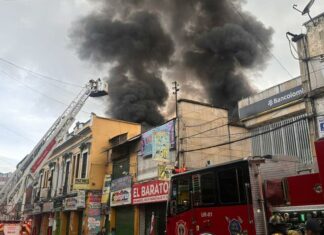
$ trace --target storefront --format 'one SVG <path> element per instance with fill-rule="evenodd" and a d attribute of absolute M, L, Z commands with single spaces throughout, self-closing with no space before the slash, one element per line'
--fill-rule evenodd
<path fill-rule="evenodd" d="M 41 226 L 41 231 L 40 229 L 41 234 L 48 235 L 52 235 L 52 231 L 54 218 L 54 214 L 53 211 L 54 207 L 54 203 L 52 202 L 44 202 L 43 207 L 42 205 Z"/>
<path fill-rule="evenodd" d="M 79 190 L 76 196 L 68 197 L 64 198 L 58 198 L 54 199 L 53 204 L 53 214 L 49 218 L 49 224 L 52 229 L 52 234 L 57 235 L 64 235 L 83 234 L 82 222 L 84 214 L 83 211 L 85 207 L 85 190 Z"/>
<path fill-rule="evenodd" d="M 165 230 L 166 207 L 168 195 L 169 185 L 169 181 L 153 180 L 147 182 L 139 183 L 134 184 L 132 188 L 132 205 L 139 205 L 140 215 L 139 234 L 144 235 L 149 235 L 151 227 L 156 235 L 163 235 Z"/>
<path fill-rule="evenodd" d="M 131 183 L 132 181 L 131 176 L 126 176 L 111 181 L 111 187 L 110 205 L 111 209 L 111 229 L 115 231 L 115 235 L 133 234 L 134 228 L 134 212 L 135 214 L 134 207 L 131 205 L 132 201 L 132 194 Z"/>

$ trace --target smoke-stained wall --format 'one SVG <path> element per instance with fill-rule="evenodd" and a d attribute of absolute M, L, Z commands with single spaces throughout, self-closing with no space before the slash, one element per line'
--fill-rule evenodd
<path fill-rule="evenodd" d="M 250 95 L 255 91 L 244 74 L 248 70 L 261 70 L 264 66 L 272 46 L 271 41 L 272 29 L 266 27 L 253 16 L 241 9 L 244 1 L 236 0 L 108 0 L 97 0 L 101 5 L 96 11 L 82 19 L 73 26 L 71 37 L 77 49 L 80 58 L 101 65 L 110 63 L 115 66 L 109 71 L 110 95 L 110 103 L 107 107 L 108 113 L 117 118 L 154 125 L 162 123 L 164 119 L 161 110 L 169 97 L 165 82 L 176 80 L 183 85 L 181 92 L 199 100 L 204 98 L 215 106 L 229 109 L 234 113 L 239 99 Z M 162 74 L 169 75 L 162 78 Z"/>

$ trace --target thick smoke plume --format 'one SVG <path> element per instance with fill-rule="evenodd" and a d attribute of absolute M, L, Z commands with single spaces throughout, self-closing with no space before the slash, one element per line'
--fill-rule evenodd
<path fill-rule="evenodd" d="M 73 30 L 72 38 L 77 46 L 80 58 L 90 60 L 99 64 L 108 63 L 115 65 L 110 71 L 109 77 L 110 89 L 110 113 L 115 117 L 132 121 L 143 122 L 153 125 L 160 124 L 163 120 L 160 110 L 165 104 L 168 94 L 164 81 L 170 81 L 177 80 L 185 85 L 186 89 L 182 91 L 185 96 L 188 92 L 192 97 L 198 83 L 204 88 L 207 100 L 217 107 L 227 108 L 231 111 L 235 110 L 238 100 L 252 94 L 254 90 L 243 73 L 247 70 L 259 70 L 263 68 L 268 57 L 271 46 L 272 29 L 267 28 L 253 16 L 242 10 L 242 1 L 237 0 L 101 0 L 101 10 L 80 20 Z M 161 75 L 163 70 L 171 71 L 171 77 L 162 79 Z M 193 76 L 180 76 L 185 73 Z M 203 97 L 195 97 L 197 101 Z"/>

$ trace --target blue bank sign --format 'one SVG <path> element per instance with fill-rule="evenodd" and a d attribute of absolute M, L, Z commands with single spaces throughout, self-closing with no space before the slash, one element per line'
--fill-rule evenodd
<path fill-rule="evenodd" d="M 282 92 L 281 92 L 275 95 L 259 101 L 252 104 L 239 109 L 239 115 L 240 119 L 246 118 L 265 111 L 275 108 L 301 98 L 304 94 L 304 91 L 302 85 L 290 89 Z"/>

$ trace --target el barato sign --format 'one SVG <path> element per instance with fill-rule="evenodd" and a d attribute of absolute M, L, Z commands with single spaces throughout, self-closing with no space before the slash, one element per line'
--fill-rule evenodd
<path fill-rule="evenodd" d="M 135 184 L 133 185 L 132 194 L 132 204 L 142 204 L 146 203 L 157 202 L 166 201 L 168 197 L 169 187 L 169 182 L 167 181 L 154 180 L 149 182 Z"/>

